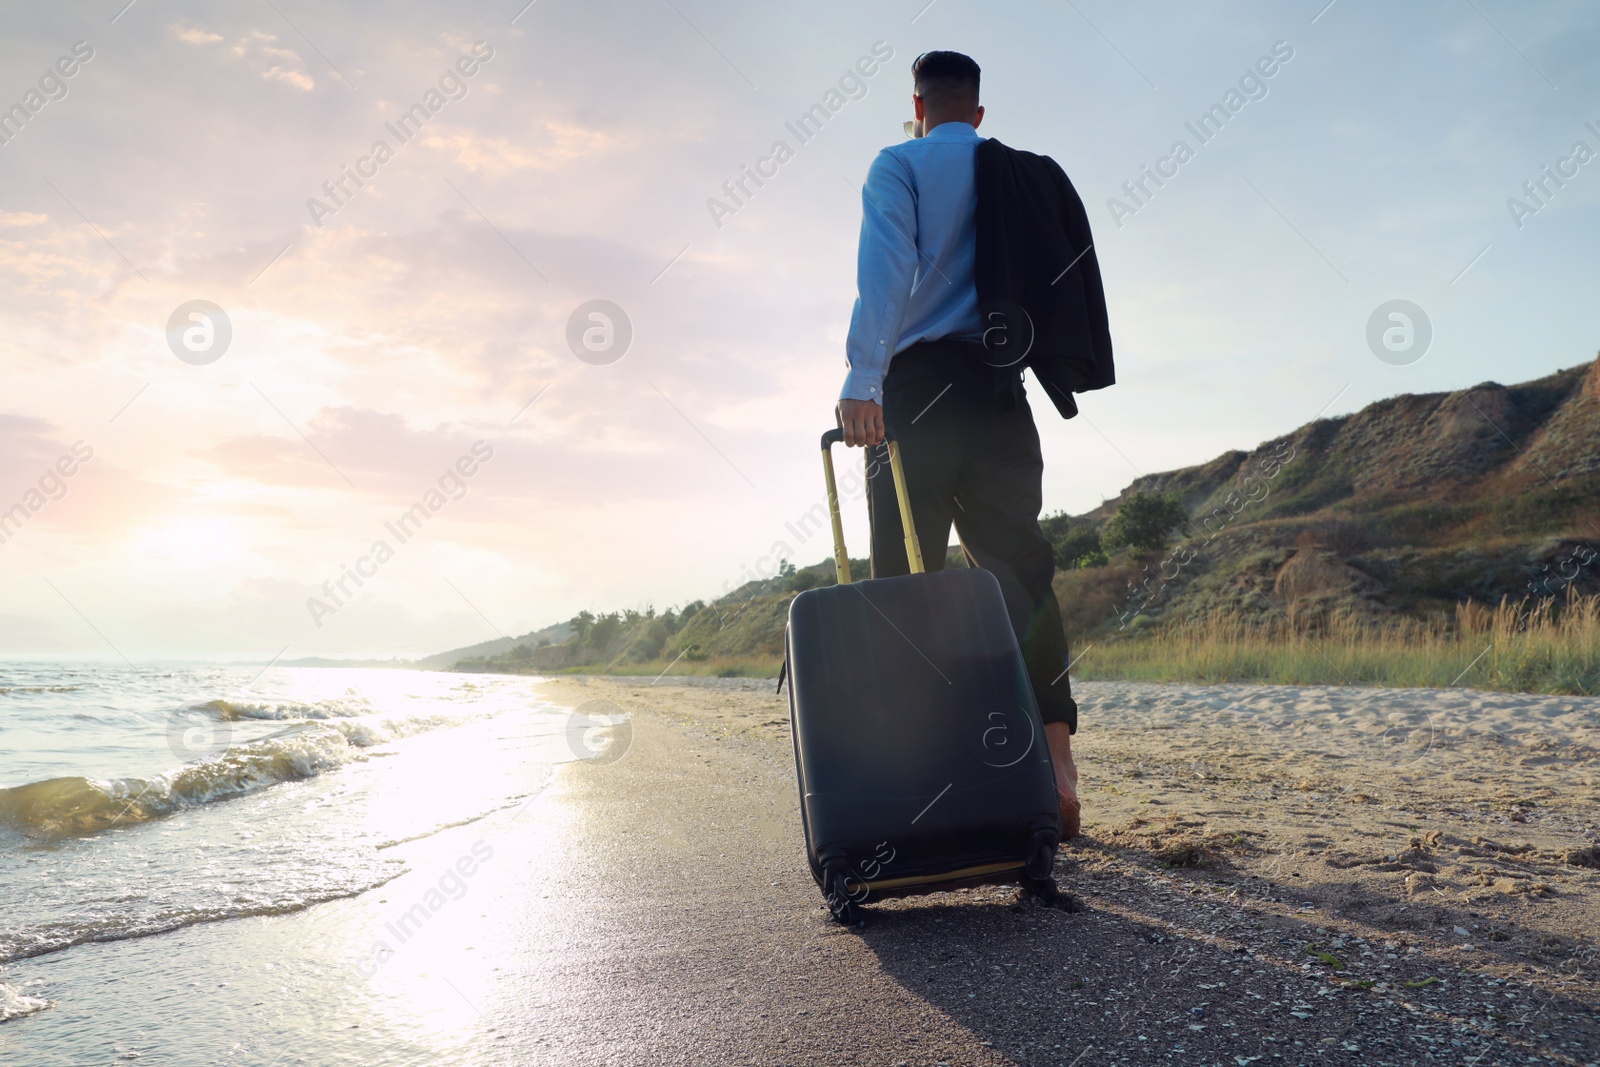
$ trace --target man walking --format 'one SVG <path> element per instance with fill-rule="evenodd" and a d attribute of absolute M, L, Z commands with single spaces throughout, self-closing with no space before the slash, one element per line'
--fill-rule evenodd
<path fill-rule="evenodd" d="M 1043 463 L 1038 434 L 1022 386 L 1021 370 L 1029 368 L 1065 418 L 1077 413 L 1072 393 L 1113 384 L 1111 348 L 1101 281 L 1084 207 L 1055 162 L 978 136 L 980 67 L 964 54 L 937 50 L 914 62 L 914 140 L 880 151 L 867 176 L 858 264 L 858 294 L 847 343 L 849 369 L 836 411 L 847 445 L 882 449 L 886 425 L 899 441 L 913 515 L 928 570 L 941 570 L 952 521 L 970 564 L 993 572 L 1001 587 L 1042 714 L 1067 838 L 1079 833 L 1081 810 L 1071 746 L 1078 710 L 1069 690 L 1067 643 L 1055 594 L 1052 546 L 1038 526 Z M 910 573 L 888 462 L 868 452 L 872 574 L 875 579 Z"/>

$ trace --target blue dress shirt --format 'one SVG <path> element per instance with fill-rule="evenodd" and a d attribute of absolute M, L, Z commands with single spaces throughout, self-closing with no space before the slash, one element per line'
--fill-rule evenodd
<path fill-rule="evenodd" d="M 980 337 L 982 332 L 974 280 L 976 147 L 983 140 L 970 124 L 945 121 L 923 136 L 882 150 L 871 165 L 863 191 L 863 218 L 858 259 L 858 293 L 846 345 L 849 368 L 840 398 L 883 402 L 883 382 L 893 356 L 916 342 L 946 337 Z"/>

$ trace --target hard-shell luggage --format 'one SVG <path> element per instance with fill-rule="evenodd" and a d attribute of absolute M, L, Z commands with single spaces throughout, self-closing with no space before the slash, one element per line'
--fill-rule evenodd
<path fill-rule="evenodd" d="M 1050 760 L 1035 698 L 997 580 L 981 568 L 924 573 L 897 443 L 890 439 L 888 449 L 913 574 L 853 582 L 843 540 L 831 445 L 844 439 L 837 428 L 821 438 L 839 584 L 803 591 L 791 602 L 786 635 L 786 663 L 797 771 L 809 866 L 836 920 L 850 924 L 867 900 L 991 883 L 1017 883 L 1049 902 L 1058 892 L 1051 873 L 1062 826 Z"/>

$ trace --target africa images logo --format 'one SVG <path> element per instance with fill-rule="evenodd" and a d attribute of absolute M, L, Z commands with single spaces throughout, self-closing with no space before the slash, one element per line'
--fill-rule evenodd
<path fill-rule="evenodd" d="M 580 305 L 570 314 L 566 328 L 566 337 L 569 348 L 578 359 L 591 365 L 602 366 L 614 363 L 621 359 L 630 346 L 633 334 L 632 323 L 625 311 L 613 301 L 595 298 Z"/>
<path fill-rule="evenodd" d="M 1410 365 L 1421 359 L 1430 347 L 1433 335 L 1431 320 L 1424 310 L 1414 302 L 1402 299 L 1394 299 L 1383 303 L 1372 312 L 1366 327 L 1366 337 L 1370 350 L 1383 362 L 1398 366 Z"/>
<path fill-rule="evenodd" d="M 231 320 L 219 305 L 207 300 L 197 299 L 180 304 L 170 315 L 166 327 L 166 337 L 169 349 L 183 362 L 197 366 L 209 365 L 219 360 L 231 344 L 232 334 Z"/>

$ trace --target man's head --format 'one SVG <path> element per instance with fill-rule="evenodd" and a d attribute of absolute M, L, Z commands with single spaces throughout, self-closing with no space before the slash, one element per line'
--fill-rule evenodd
<path fill-rule="evenodd" d="M 964 54 L 952 51 L 933 51 L 922 54 L 912 65 L 915 112 L 923 133 L 945 122 L 964 122 L 976 127 L 981 121 L 984 109 L 979 103 L 980 69 L 977 63 Z"/>

